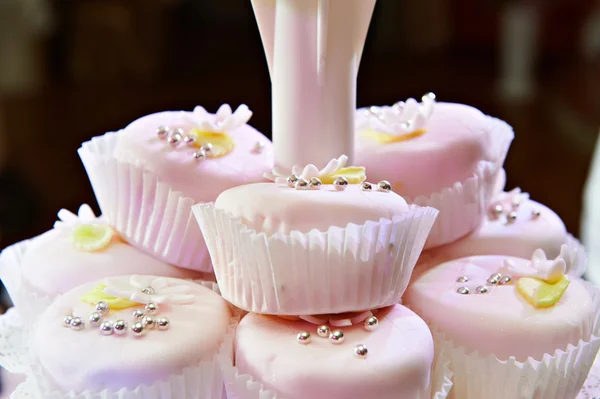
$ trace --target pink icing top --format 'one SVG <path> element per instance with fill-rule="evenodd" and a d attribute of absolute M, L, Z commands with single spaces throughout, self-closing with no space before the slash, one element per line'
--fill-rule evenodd
<path fill-rule="evenodd" d="M 330 399 L 334 398 L 355 399 L 371 398 L 386 399 L 408 398 L 415 399 L 430 399 L 429 383 L 434 354 L 432 337 L 426 324 L 410 310 L 400 305 L 395 305 L 391 310 L 381 311 L 379 315 L 379 326 L 372 332 L 364 331 L 362 324 L 343 328 L 344 342 L 338 345 L 333 345 L 329 338 L 318 337 L 315 325 L 302 321 L 295 322 L 273 317 L 249 314 L 241 320 L 236 335 L 236 364 L 241 374 L 248 374 L 268 388 L 287 399 Z M 304 345 L 297 342 L 296 335 L 301 331 L 311 332 L 311 343 Z M 353 349 L 360 344 L 367 346 L 368 353 L 365 358 L 354 358 Z"/>
<path fill-rule="evenodd" d="M 185 269 L 173 267 L 142 252 L 122 241 L 114 238 L 106 248 L 93 252 L 88 252 L 77 250 L 72 242 L 71 229 L 53 229 L 33 239 L 30 244 L 22 260 L 21 267 L 22 277 L 26 283 L 41 294 L 52 296 L 63 293 L 79 285 L 107 277 L 131 274 L 149 274 L 169 277 L 184 278 L 199 278 L 200 273 Z"/>
<path fill-rule="evenodd" d="M 232 152 L 218 158 L 211 158 L 201 161 L 194 159 L 193 155 L 198 148 L 186 146 L 183 142 L 174 147 L 158 137 L 155 130 L 160 126 L 167 126 L 171 128 L 182 128 L 186 131 L 194 126 L 183 117 L 184 113 L 191 116 L 191 112 L 177 111 L 170 111 L 148 115 L 133 122 L 121 132 L 114 156 L 122 162 L 145 165 L 144 167 L 158 176 L 160 180 L 168 184 L 174 189 L 191 198 L 196 202 L 207 202 L 214 201 L 220 192 L 239 185 L 263 181 L 263 174 L 273 168 L 273 154 L 272 143 L 259 132 L 247 124 L 226 133 L 233 138 L 235 146 Z M 263 143 L 264 147 L 260 153 L 254 150 L 257 142 Z"/>
<path fill-rule="evenodd" d="M 415 138 L 395 143 L 381 144 L 363 136 L 357 131 L 356 165 L 366 166 L 368 181 L 388 180 L 399 194 L 412 199 L 422 195 L 428 196 L 454 184 L 472 177 L 480 161 L 501 162 L 505 152 L 498 149 L 491 128 L 497 121 L 485 115 L 475 108 L 466 105 L 450 103 L 436 103 L 433 113 L 425 126 L 425 133 Z M 512 137 L 512 131 L 508 128 L 502 133 Z"/>
<path fill-rule="evenodd" d="M 350 223 L 363 224 L 367 221 L 377 221 L 381 218 L 389 219 L 408 211 L 408 205 L 400 196 L 392 192 L 362 191 L 359 184 L 350 185 L 343 191 L 336 191 L 333 185 L 323 185 L 320 190 L 297 190 L 282 184 L 272 183 L 259 183 L 232 188 L 222 193 L 217 199 L 215 207 L 225 211 L 236 217 L 240 217 L 249 228 L 270 235 L 275 233 L 288 234 L 292 231 L 308 232 L 313 229 L 324 231 L 333 226 L 344 227 Z"/>
<path fill-rule="evenodd" d="M 231 315 L 228 305 L 220 296 L 209 289 L 189 281 L 169 279 L 169 282 L 190 286 L 194 301 L 183 304 L 160 304 L 157 317 L 164 316 L 170 320 L 170 329 L 163 331 L 155 329 L 148 331 L 143 337 L 135 338 L 130 331 L 124 336 L 103 336 L 98 328 L 89 325 L 88 316 L 95 310 L 92 305 L 81 302 L 80 298 L 97 285 L 100 281 L 78 287 L 59 297 L 49 309 L 42 315 L 32 338 L 32 350 L 43 369 L 59 390 L 66 391 L 117 389 L 122 387 L 133 388 L 141 384 L 151 385 L 156 380 L 165 379 L 202 360 L 211 360 L 218 351 L 228 328 Z M 63 327 L 63 318 L 70 312 L 86 321 L 85 329 L 78 331 Z M 111 320 L 124 319 L 131 327 L 132 313 L 137 307 L 121 310 L 112 310 L 104 319 Z M 117 279 L 128 281 L 129 275 Z"/>
<path fill-rule="evenodd" d="M 463 346 L 469 351 L 478 351 L 481 355 L 493 354 L 503 361 L 513 356 L 519 361 L 525 361 L 528 356 L 540 360 L 545 353 L 553 353 L 558 349 L 566 349 L 568 344 L 577 344 L 581 339 L 586 340 L 590 338 L 595 310 L 590 295 L 579 280 L 572 279 L 570 285 L 558 303 L 551 307 L 543 309 L 533 308 L 517 291 L 514 283 L 496 286 L 485 284 L 489 277 L 500 270 L 505 259 L 509 259 L 520 267 L 527 267 L 530 260 L 500 256 L 477 256 L 445 263 L 435 267 L 419 276 L 410 284 L 403 298 L 405 304 L 446 334 L 458 346 Z M 457 289 L 463 286 L 469 288 L 471 293 L 467 295 L 457 293 Z M 487 286 L 489 292 L 480 294 L 475 293 L 477 286 Z M 468 277 L 467 283 L 457 282 L 458 277 Z"/>
<path fill-rule="evenodd" d="M 442 247 L 427 251 L 426 253 L 440 263 L 444 261 L 470 256 L 481 255 L 503 255 L 519 257 L 529 259 L 536 249 L 541 248 L 549 258 L 554 258 L 559 255 L 561 246 L 567 243 L 567 233 L 564 224 L 558 215 L 546 206 L 531 200 L 525 200 L 516 210 L 517 218 L 513 223 L 507 223 L 506 214 L 494 219 L 488 215 L 479 227 L 471 234 L 460 240 Z M 540 212 L 539 217 L 533 217 L 531 213 L 536 210 Z"/>

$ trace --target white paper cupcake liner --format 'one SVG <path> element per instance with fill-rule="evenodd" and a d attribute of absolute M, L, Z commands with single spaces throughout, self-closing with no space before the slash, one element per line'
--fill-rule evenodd
<path fill-rule="evenodd" d="M 192 215 L 191 208 L 194 203 L 193 199 L 184 196 L 159 180 L 157 176 L 145 169 L 143 165 L 119 162 L 112 155 L 120 133 L 110 132 L 84 143 L 78 151 L 87 173 L 103 214 L 124 239 L 141 250 L 172 265 L 204 272 L 210 272 L 212 268 L 204 240 L 199 228 Z"/>
<path fill-rule="evenodd" d="M 586 271 L 587 265 L 587 254 L 584 247 L 579 240 L 570 234 L 568 234 L 566 243 L 568 246 L 570 254 L 573 250 L 577 250 L 577 255 L 576 260 L 570 269 L 567 270 L 567 274 L 578 277 L 582 277 Z"/>
<path fill-rule="evenodd" d="M 193 209 L 206 240 L 213 263 L 218 283 L 224 298 L 239 308 L 255 313 L 285 315 L 304 315 L 338 313 L 379 308 L 397 303 L 405 290 L 424 243 L 438 212 L 431 208 L 416 208 L 392 220 L 369 221 L 363 225 L 348 224 L 345 228 L 333 227 L 324 232 L 314 230 L 304 234 L 296 231 L 289 235 L 275 234 L 271 236 L 251 230 L 239 219 L 216 208 L 212 203 L 195 205 Z"/>
<path fill-rule="evenodd" d="M 492 355 L 482 356 L 476 352 L 470 352 L 463 347 L 459 347 L 431 322 L 429 324 L 434 338 L 436 352 L 442 352 L 450 361 L 450 369 L 453 371 L 451 397 L 457 399 L 518 399 L 522 398 L 559 399 L 576 398 L 588 376 L 600 346 L 600 296 L 597 289 L 586 283 L 586 287 L 592 295 L 594 307 L 598 312 L 593 323 L 592 334 L 588 340 L 580 340 L 577 345 L 569 345 L 565 350 L 559 349 L 552 353 L 545 354 L 542 359 L 529 358 L 526 362 L 520 362 L 512 358 L 508 360 L 501 360 Z"/>
<path fill-rule="evenodd" d="M 453 374 L 450 367 L 450 361 L 443 353 L 439 353 L 436 358 L 432 375 L 431 389 L 432 393 L 432 399 L 443 399 L 447 398 L 451 391 L 453 384 L 452 380 Z"/>
<path fill-rule="evenodd" d="M 210 359 L 204 360 L 195 365 L 184 368 L 181 372 L 171 375 L 164 379 L 155 382 L 151 385 L 140 385 L 135 388 L 123 388 L 117 391 L 111 390 L 94 391 L 88 390 L 81 392 L 62 392 L 54 387 L 50 377 L 46 374 L 37 361 L 34 353 L 29 353 L 28 383 L 30 390 L 35 390 L 35 398 L 52 399 L 168 399 L 176 398 L 197 399 L 221 399 L 225 397 L 224 381 L 219 359 L 233 359 L 233 346 L 235 334 L 240 318 L 240 312 L 233 310 L 233 316 L 230 320 L 228 331 L 224 337 L 218 352 Z M 218 293 L 218 287 L 215 283 L 198 281 L 203 285 Z"/>

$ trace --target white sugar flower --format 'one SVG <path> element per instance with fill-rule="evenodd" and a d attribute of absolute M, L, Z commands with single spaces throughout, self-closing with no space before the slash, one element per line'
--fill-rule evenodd
<path fill-rule="evenodd" d="M 265 178 L 280 184 L 286 183 L 288 177 L 293 174 L 299 178 L 307 180 L 314 177 L 319 178 L 323 184 L 332 184 L 336 177 L 342 176 L 347 178 L 350 184 L 358 184 L 366 179 L 364 167 L 346 167 L 348 158 L 345 154 L 336 159 L 332 159 L 324 168 L 320 170 L 314 165 L 310 164 L 303 167 L 298 165 L 294 166 L 290 169 L 279 168 L 275 168 L 269 173 L 264 174 Z"/>
<path fill-rule="evenodd" d="M 237 129 L 247 123 L 253 114 L 247 105 L 240 105 L 233 113 L 231 106 L 223 103 L 214 116 L 210 115 L 203 107 L 199 106 L 196 107 L 191 114 L 187 113 L 184 114 L 184 119 L 202 131 L 211 132 L 225 132 Z"/>
<path fill-rule="evenodd" d="M 420 103 L 412 97 L 405 101 L 401 101 L 391 106 L 375 107 L 359 110 L 355 118 L 356 130 L 362 132 L 372 131 L 380 134 L 403 135 L 423 130 L 427 122 L 433 113 L 435 105 L 435 96 L 432 92 L 422 96 L 422 102 Z"/>
<path fill-rule="evenodd" d="M 77 215 L 66 209 L 61 209 L 58 213 L 58 217 L 60 220 L 55 222 L 54 228 L 69 227 L 71 228 L 77 225 L 86 224 L 106 224 L 101 217 L 97 217 L 89 205 L 84 204 L 80 206 Z"/>
<path fill-rule="evenodd" d="M 577 257 L 577 250 L 569 251 L 568 245 L 562 245 L 560 253 L 555 259 L 548 259 L 545 253 L 542 249 L 535 250 L 533 254 L 530 262 L 527 267 L 520 267 L 510 260 L 505 260 L 504 265 L 504 274 L 516 275 L 522 277 L 533 277 L 551 283 L 558 281 L 565 275 L 567 269 L 571 268 Z"/>
<path fill-rule="evenodd" d="M 529 199 L 530 197 L 529 193 L 525 193 L 521 191 L 518 187 L 508 192 L 502 192 L 498 194 L 492 204 L 492 207 L 498 205 L 502 206 L 503 209 L 510 209 L 518 206 Z"/>
<path fill-rule="evenodd" d="M 130 277 L 129 281 L 125 281 L 122 277 L 108 278 L 104 281 L 105 285 L 104 292 L 109 295 L 119 298 L 124 298 L 142 304 L 147 304 L 151 302 L 159 304 L 187 304 L 195 302 L 195 296 L 191 293 L 191 289 L 189 285 L 180 281 L 163 277 L 152 277 L 134 275 Z"/>

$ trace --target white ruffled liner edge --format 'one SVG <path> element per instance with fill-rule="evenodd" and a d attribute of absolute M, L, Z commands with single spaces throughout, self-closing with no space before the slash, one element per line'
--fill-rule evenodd
<path fill-rule="evenodd" d="M 442 353 L 450 360 L 450 368 L 454 374 L 452 392 L 453 397 L 464 399 L 501 399 L 532 398 L 555 399 L 575 398 L 583 387 L 600 347 L 600 291 L 589 283 L 581 281 L 592 297 L 593 308 L 597 310 L 592 325 L 592 334 L 588 340 L 580 340 L 577 345 L 568 344 L 566 350 L 558 349 L 553 353 L 546 353 L 540 361 L 530 357 L 524 363 L 511 358 L 507 360 L 500 360 L 493 355 L 481 356 L 477 351 L 469 352 L 466 348 L 456 346 L 431 320 L 426 320 L 432 332 L 434 338 L 436 353 Z M 418 309 L 411 307 L 418 315 Z"/>
<path fill-rule="evenodd" d="M 577 250 L 577 257 L 575 263 L 571 268 L 567 270 L 566 274 L 573 276 L 579 277 L 583 276 L 586 270 L 587 266 L 587 254 L 585 248 L 578 239 L 576 239 L 572 234 L 567 234 L 566 244 L 569 249 L 570 254 L 573 250 Z"/>
<path fill-rule="evenodd" d="M 263 384 L 247 374 L 240 374 L 237 368 L 225 357 L 221 357 L 219 360 L 222 370 L 228 397 L 238 399 L 286 399 L 272 390 L 264 388 Z M 449 360 L 442 355 L 434 360 L 434 365 L 431 376 L 432 399 L 443 399 L 447 398 L 452 387 L 452 378 L 453 374 L 449 367 Z"/>
<path fill-rule="evenodd" d="M 407 286 L 413 270 L 438 211 L 431 208 L 412 207 L 410 211 L 391 220 L 369 221 L 362 225 L 349 224 L 345 227 L 331 227 L 325 232 L 313 230 L 305 234 L 295 231 L 288 235 L 276 234 L 269 236 L 250 229 L 238 218 L 215 208 L 213 203 L 195 205 L 193 209 L 206 241 L 213 263 L 218 283 L 224 298 L 239 308 L 256 313 L 286 315 L 309 315 L 345 312 L 379 308 L 398 303 Z"/>
<path fill-rule="evenodd" d="M 228 330 L 223 339 L 218 352 L 210 359 L 201 361 L 196 365 L 185 368 L 181 372 L 171 375 L 165 379 L 157 381 L 150 385 L 140 385 L 133 389 L 123 388 L 117 391 L 105 390 L 100 391 L 62 392 L 53 388 L 50 378 L 46 378 L 42 369 L 37 361 L 34 353 L 30 354 L 29 364 L 30 368 L 27 373 L 28 378 L 25 383 L 27 388 L 35 390 L 32 397 L 47 399 L 143 399 L 151 398 L 156 399 L 184 398 L 189 399 L 220 399 L 224 397 L 225 388 L 222 370 L 220 365 L 222 360 L 228 358 L 233 362 L 233 349 L 235 333 L 242 313 L 232 308 L 232 316 L 229 322 Z M 217 284 L 211 282 L 195 281 L 219 294 L 219 290 Z"/>
<path fill-rule="evenodd" d="M 497 189 L 499 176 L 503 171 L 502 167 L 514 135 L 512 128 L 505 122 L 496 118 L 488 117 L 492 140 L 491 144 L 496 162 L 483 161 L 479 162 L 473 176 L 461 182 L 454 183 L 451 187 L 447 187 L 438 192 L 425 196 L 419 196 L 413 199 L 404 198 L 410 203 L 421 206 L 426 206 L 438 209 L 440 213 L 425 245 L 425 250 L 430 249 L 450 243 L 465 236 L 474 230 L 480 223 L 485 212 Z"/>
<path fill-rule="evenodd" d="M 110 132 L 82 144 L 78 151 L 87 173 L 103 215 L 113 225 L 120 235 L 132 245 L 145 252 L 172 265 L 204 272 L 212 272 L 212 265 L 200 230 L 192 215 L 191 208 L 194 203 L 194 199 L 184 196 L 159 180 L 155 174 L 145 169 L 143 163 L 130 163 L 120 162 L 112 156 L 120 132 Z"/>

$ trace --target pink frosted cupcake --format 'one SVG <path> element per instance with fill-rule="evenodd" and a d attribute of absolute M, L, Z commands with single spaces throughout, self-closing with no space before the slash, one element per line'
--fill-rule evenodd
<path fill-rule="evenodd" d="M 191 207 L 194 203 L 214 201 L 222 191 L 239 185 L 262 181 L 264 173 L 273 167 L 272 145 L 264 136 L 246 123 L 253 113 L 243 104 L 234 113 L 228 105 L 223 105 L 214 116 L 198 106 L 193 112 L 163 112 L 149 115 L 135 121 L 118 133 L 108 133 L 83 144 L 79 152 L 104 215 L 127 241 L 151 255 L 177 266 L 207 272 L 211 271 L 211 263 L 201 233 L 191 215 Z"/>
<path fill-rule="evenodd" d="M 567 273 L 578 277 L 582 276 L 585 270 L 586 255 L 583 246 L 567 232 L 563 222 L 557 214 L 547 207 L 529 199 L 529 194 L 523 193 L 518 188 L 508 192 L 503 192 L 496 196 L 488 208 L 481 224 L 472 233 L 456 242 L 430 250 L 423 254 L 419 263 L 425 265 L 434 262 L 438 264 L 446 261 L 469 256 L 484 255 L 504 255 L 525 258 L 530 258 L 536 249 L 541 249 L 551 258 L 558 256 L 563 245 L 567 245 L 570 253 L 575 251 L 577 255 L 575 262 L 569 264 L 570 268 Z"/>
<path fill-rule="evenodd" d="M 36 317 L 48 307 L 55 297 L 79 285 L 103 278 L 138 273 L 148 273 L 161 276 L 194 279 L 199 279 L 203 277 L 201 273 L 171 266 L 142 252 L 123 241 L 112 227 L 102 218 L 96 218 L 89 206 L 82 205 L 77 216 L 63 209 L 58 214 L 61 221 L 57 222 L 52 230 L 32 239 L 5 250 L 0 259 L 0 276 L 25 324 L 35 321 Z"/>
<path fill-rule="evenodd" d="M 600 297 L 596 289 L 576 277 L 568 278 L 565 273 L 572 259 L 564 247 L 556 259 L 547 259 L 542 250 L 536 250 L 531 260 L 502 256 L 480 256 L 464 258 L 438 265 L 418 276 L 409 286 L 403 299 L 404 303 L 426 320 L 432 329 L 437 350 L 450 357 L 450 367 L 454 373 L 452 393 L 456 399 L 538 397 L 546 399 L 575 398 L 581 389 L 600 346 L 598 317 L 600 306 Z"/>
<path fill-rule="evenodd" d="M 276 171 L 270 176 L 275 182 L 240 186 L 223 192 L 214 204 L 201 204 L 194 206 L 194 211 L 206 239 L 222 294 L 228 301 L 245 310 L 259 313 L 286 315 L 311 315 L 373 309 L 397 303 L 405 289 L 420 252 L 437 214 L 435 209 L 410 207 L 401 197 L 391 191 L 388 183 L 370 184 L 365 182 L 364 167 L 345 167 L 346 156 L 332 160 L 322 171 L 312 165 L 294 170 L 290 175 Z"/>
<path fill-rule="evenodd" d="M 374 107 L 358 110 L 356 118 L 357 139 L 356 162 L 369 170 L 369 178 L 374 181 L 385 179 L 390 181 L 395 192 L 403 196 L 410 203 L 440 209 L 440 215 L 433 228 L 425 248 L 429 248 L 452 242 L 474 230 L 477 225 L 501 175 L 502 164 L 514 135 L 510 126 L 503 122 L 485 115 L 478 110 L 467 105 L 435 102 L 435 96 L 431 93 L 423 96 L 421 104 L 412 99 L 387 107 Z"/>
<path fill-rule="evenodd" d="M 431 334 L 425 322 L 410 310 L 400 305 L 395 305 L 365 318 L 350 326 L 339 328 L 328 324 L 316 325 L 303 321 L 293 321 L 271 316 L 249 314 L 242 319 L 236 333 L 235 354 L 235 368 L 225 366 L 224 371 L 228 394 L 240 399 L 262 398 L 315 399 L 341 398 L 350 399 L 374 398 L 383 399 L 418 399 L 443 398 L 447 392 L 449 374 L 446 369 L 446 378 L 432 377 L 434 366 L 434 349 Z"/>

